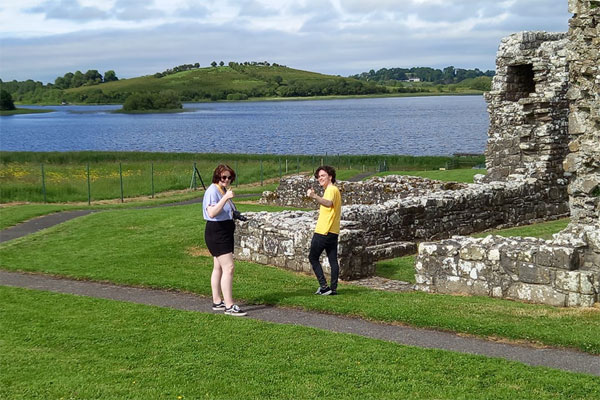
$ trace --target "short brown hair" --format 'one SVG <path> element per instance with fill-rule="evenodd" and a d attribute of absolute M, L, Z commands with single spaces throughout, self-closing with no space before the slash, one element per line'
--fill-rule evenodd
<path fill-rule="evenodd" d="M 316 180 L 317 179 L 318 179 L 319 172 L 322 170 L 326 172 L 330 177 L 331 175 L 331 182 L 334 183 L 336 182 L 336 172 L 334 168 L 330 166 L 326 165 L 324 165 L 317 168 L 314 175 Z"/>
<path fill-rule="evenodd" d="M 220 180 L 222 173 L 226 171 L 230 173 L 231 177 L 230 183 L 232 183 L 235 181 L 236 175 L 233 169 L 227 165 L 225 164 L 219 164 L 215 169 L 213 173 L 212 182 L 213 183 L 218 183 Z"/>

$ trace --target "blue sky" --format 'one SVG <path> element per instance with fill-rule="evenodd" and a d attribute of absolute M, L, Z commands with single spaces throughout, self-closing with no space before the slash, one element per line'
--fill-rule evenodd
<path fill-rule="evenodd" d="M 32 79 L 46 83 L 68 72 L 96 69 L 102 74 L 112 68 L 120 79 L 151 74 L 180 64 L 197 63 L 206 67 L 213 61 L 269 61 L 296 68 L 329 74 L 347 76 L 372 69 L 419 66 L 494 69 L 495 55 L 501 38 L 522 30 L 567 32 L 569 17 L 567 0 L 248 0 L 11 0 L 0 2 L 0 77 L 3 81 Z"/>

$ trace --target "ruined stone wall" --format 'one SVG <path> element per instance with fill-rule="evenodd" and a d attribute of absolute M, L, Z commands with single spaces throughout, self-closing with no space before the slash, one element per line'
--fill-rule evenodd
<path fill-rule="evenodd" d="M 428 292 L 445 293 L 459 293 L 520 300 L 557 306 L 578 306 L 591 307 L 597 301 L 600 290 L 600 271 L 581 270 L 578 251 L 569 242 L 563 243 L 532 238 L 504 238 L 496 236 L 489 236 L 482 239 L 459 237 L 436 243 L 420 243 L 419 248 L 419 255 L 415 266 L 416 270 L 417 289 Z"/>
<path fill-rule="evenodd" d="M 600 1 L 569 0 L 569 9 L 574 15 L 569 24 L 569 34 L 568 57 L 570 65 L 570 86 L 568 94 L 570 101 L 569 132 L 571 139 L 569 146 L 570 152 L 564 163 L 564 168 L 570 175 L 569 192 L 570 196 L 571 218 L 574 223 L 588 223 L 600 221 L 600 37 L 599 33 L 600 13 Z"/>
<path fill-rule="evenodd" d="M 492 90 L 486 94 L 490 123 L 486 153 L 487 175 L 484 181 L 489 182 L 508 179 L 510 175 L 517 174 L 540 179 L 552 185 L 557 184 L 565 186 L 567 181 L 562 182 L 563 174 L 562 163 L 567 152 L 568 105 L 566 96 L 569 78 L 566 57 L 566 35 L 562 33 L 532 32 L 520 32 L 502 39 L 496 59 L 496 73 L 493 79 Z"/>
<path fill-rule="evenodd" d="M 446 293 L 465 293 L 522 300 L 560 306 L 591 306 L 600 301 L 600 69 L 600 40 L 598 25 L 600 18 L 600 1 L 569 0 L 569 8 L 574 15 L 570 22 L 567 47 L 568 51 L 570 112 L 568 122 L 570 141 L 568 148 L 570 152 L 564 160 L 564 171 L 569 180 L 568 190 L 571 220 L 568 228 L 558 233 L 549 241 L 527 238 L 513 238 L 507 239 L 490 236 L 484 239 L 457 237 L 436 243 L 421 243 L 416 265 L 417 288 L 424 291 Z"/>
<path fill-rule="evenodd" d="M 424 195 L 430 192 L 466 188 L 466 184 L 454 182 L 446 182 L 411 176 L 390 175 L 382 177 L 373 177 L 365 181 L 357 182 L 337 181 L 336 185 L 340 191 L 343 205 L 362 204 L 382 204 L 389 200 Z M 281 179 L 278 187 L 275 192 L 264 192 L 260 200 L 261 204 L 266 204 L 304 208 L 315 208 L 315 201 L 305 195 L 308 188 L 312 188 L 319 194 L 322 190 L 315 178 L 304 175 L 294 175 Z"/>
<path fill-rule="evenodd" d="M 497 182 L 485 185 L 472 184 L 458 190 L 438 190 L 388 201 L 378 205 L 354 205 L 342 207 L 342 219 L 338 250 L 340 267 L 340 278 L 345 279 L 355 279 L 373 275 L 375 267 L 373 261 L 401 256 L 416 251 L 415 241 L 446 238 L 456 234 L 467 234 L 495 227 L 512 226 L 567 214 L 568 208 L 561 191 L 546 186 L 534 178 L 519 182 Z M 275 213 L 248 213 L 249 222 L 237 222 L 236 237 L 236 258 L 307 272 L 311 271 L 307 258 L 310 243 L 318 212 L 295 211 Z"/>

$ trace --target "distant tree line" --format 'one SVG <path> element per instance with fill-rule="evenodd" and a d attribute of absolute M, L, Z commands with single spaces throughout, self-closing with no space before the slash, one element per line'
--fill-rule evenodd
<path fill-rule="evenodd" d="M 153 75 L 156 78 L 161 78 L 168 75 L 174 74 L 180 72 L 187 71 L 200 68 L 200 64 L 198 63 L 194 63 L 196 64 L 183 64 L 172 68 L 166 69 L 166 70 L 162 72 L 158 72 Z"/>
<path fill-rule="evenodd" d="M 76 87 L 97 85 L 101 83 L 109 82 L 118 80 L 118 78 L 113 70 L 106 71 L 103 77 L 97 70 L 88 70 L 85 74 L 80 71 L 74 73 L 68 72 L 62 77 L 57 77 L 54 83 L 43 84 L 42 82 L 30 80 L 20 81 L 12 80 L 14 81 L 4 82 L 0 79 L 0 84 L 2 88 L 11 94 L 14 101 L 25 103 L 59 103 L 66 100 L 63 90 Z M 99 98 L 99 103 L 111 100 Z M 97 90 L 101 93 L 101 89 Z"/>
<path fill-rule="evenodd" d="M 376 71 L 372 70 L 355 75 L 349 76 L 359 80 L 376 82 L 384 84 L 390 81 L 407 81 L 411 78 L 417 78 L 421 81 L 439 84 L 449 84 L 458 83 L 464 80 L 484 76 L 493 77 L 496 72 L 489 70 L 483 72 L 477 68 L 473 69 L 463 69 L 452 66 L 448 66 L 442 70 L 428 67 L 398 68 L 383 68 Z"/>
<path fill-rule="evenodd" d="M 197 62 L 193 64 L 184 64 L 167 69 L 161 72 L 158 72 L 153 75 L 155 78 L 159 78 L 180 72 L 187 71 L 200 68 L 200 64 Z M 258 62 L 254 61 L 246 61 L 242 63 L 234 62 L 229 62 L 227 66 L 231 67 L 243 65 L 248 66 L 283 66 L 276 63 L 270 64 L 269 62 L 265 61 Z M 216 61 L 212 61 L 210 65 L 214 68 L 218 66 L 225 66 L 225 62 L 221 61 L 217 63 Z"/>
<path fill-rule="evenodd" d="M 85 74 L 80 71 L 76 71 L 75 73 L 68 72 L 62 77 L 56 77 L 54 84 L 55 88 L 60 89 L 64 89 L 75 88 L 83 86 L 90 86 L 113 81 L 117 81 L 118 79 L 114 70 L 105 71 L 104 77 L 96 70 L 88 70 Z"/>

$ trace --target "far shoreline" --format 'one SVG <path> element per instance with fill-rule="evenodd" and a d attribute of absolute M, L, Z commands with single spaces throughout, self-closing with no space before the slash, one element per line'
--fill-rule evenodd
<path fill-rule="evenodd" d="M 37 109 L 21 108 L 17 108 L 14 110 L 0 110 L 0 116 L 9 116 L 27 114 L 43 113 L 47 113 L 57 111 L 53 109 Z"/>
<path fill-rule="evenodd" d="M 197 104 L 212 103 L 232 103 L 255 102 L 301 101 L 324 100 L 364 99 L 375 98 L 432 97 L 455 96 L 480 96 L 484 94 L 484 91 L 474 91 L 472 92 L 462 92 L 458 93 L 444 92 L 427 92 L 405 93 L 372 94 L 366 95 L 342 95 L 320 96 L 292 97 L 254 97 L 243 100 L 212 100 L 208 99 L 200 101 L 186 101 L 181 103 Z M 114 110 L 114 112 L 133 114 L 184 112 L 189 111 L 184 108 L 175 110 L 150 110 L 127 112 L 120 110 Z M 122 105 L 122 103 L 69 103 L 65 105 L 88 106 L 111 105 Z M 64 106 L 64 104 L 50 103 L 39 103 L 37 104 L 28 104 L 26 105 L 45 106 Z M 22 110 L 32 110 L 32 112 L 51 112 L 57 110 L 45 111 L 47 110 L 40 111 L 33 109 L 23 109 Z"/>

